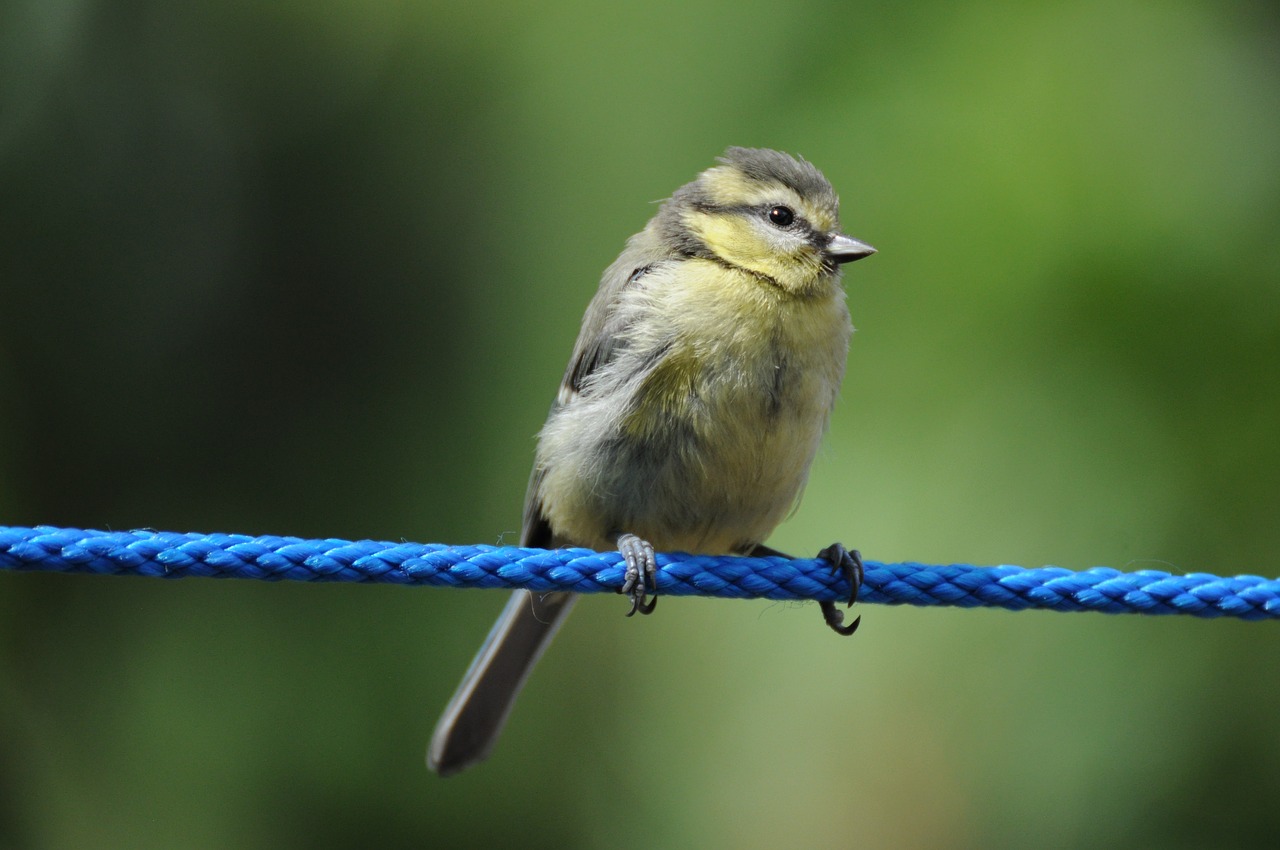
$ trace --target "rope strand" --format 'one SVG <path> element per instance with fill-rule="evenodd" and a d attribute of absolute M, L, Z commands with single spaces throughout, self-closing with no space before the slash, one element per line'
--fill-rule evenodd
<path fill-rule="evenodd" d="M 523 588 L 535 591 L 614 592 L 622 586 L 624 569 L 618 552 L 599 553 L 578 547 L 549 550 L 473 545 L 463 546 L 267 536 L 136 531 L 101 531 L 47 526 L 21 527 L 0 526 L 0 569 L 174 578 L 199 577 L 340 582 L 375 582 L 446 587 Z M 924 606 L 980 607 L 1232 617 L 1248 620 L 1280 619 L 1280 580 L 1247 575 L 1226 578 L 1199 572 L 1180 576 L 1157 570 L 1122 571 L 1101 566 L 1077 572 L 1066 568 L 885 563 L 868 560 L 859 602 Z M 848 585 L 824 560 L 691 555 L 659 554 L 657 584 L 659 594 L 825 601 L 847 598 Z"/>

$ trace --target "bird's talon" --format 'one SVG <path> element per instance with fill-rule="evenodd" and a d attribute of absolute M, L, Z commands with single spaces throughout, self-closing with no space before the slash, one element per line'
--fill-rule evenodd
<path fill-rule="evenodd" d="M 835 543 L 818 553 L 818 558 L 826 560 L 850 583 L 850 594 L 846 607 L 852 607 L 857 598 L 865 576 L 865 570 L 860 553 L 856 550 L 847 550 L 841 543 Z M 836 608 L 834 602 L 822 602 L 821 606 L 826 624 L 839 634 L 845 636 L 852 635 L 857 629 L 860 623 L 860 616 L 847 626 L 843 625 L 844 617 L 843 612 Z"/>
<path fill-rule="evenodd" d="M 850 636 L 858 629 L 861 620 L 860 616 L 847 626 L 843 626 L 844 612 L 837 608 L 835 602 L 821 602 L 820 604 L 826 624 L 833 630 L 843 636 Z"/>
<path fill-rule="evenodd" d="M 865 577 L 865 568 L 859 551 L 855 549 L 848 552 L 848 554 L 853 563 L 853 572 L 850 578 L 851 588 L 851 592 L 847 607 L 851 607 L 856 601 Z"/>
<path fill-rule="evenodd" d="M 656 558 L 653 547 L 646 541 L 633 534 L 623 534 L 618 537 L 618 548 L 623 557 L 626 567 L 623 585 L 620 592 L 631 597 L 632 605 L 626 616 L 630 617 L 638 612 L 643 615 L 651 614 L 656 606 L 656 597 L 649 599 L 650 588 L 656 593 Z"/>
<path fill-rule="evenodd" d="M 647 616 L 653 612 L 656 607 L 657 600 L 656 596 L 650 597 L 649 598 L 642 588 L 639 592 L 629 593 L 632 603 L 631 608 L 625 616 L 630 617 L 637 613 Z"/>

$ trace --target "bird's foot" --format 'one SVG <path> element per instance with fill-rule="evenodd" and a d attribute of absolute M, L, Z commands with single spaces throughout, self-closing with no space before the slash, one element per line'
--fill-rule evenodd
<path fill-rule="evenodd" d="M 644 615 L 651 614 L 656 607 L 656 573 L 657 568 L 655 552 L 652 545 L 634 534 L 627 533 L 619 536 L 617 540 L 618 550 L 622 555 L 626 564 L 624 583 L 620 592 L 630 597 L 633 606 L 626 616 L 630 617 L 638 612 Z M 655 594 L 652 599 L 648 599 L 648 593 L 651 588 Z"/>
<path fill-rule="evenodd" d="M 847 550 L 841 543 L 834 543 L 818 553 L 817 557 L 827 561 L 849 581 L 851 590 L 847 606 L 851 607 L 857 599 L 864 577 L 864 568 L 860 553 L 856 550 Z M 848 626 L 844 626 L 844 612 L 837 608 L 837 603 L 832 601 L 819 602 L 826 624 L 842 636 L 852 635 L 857 629 L 860 623 L 860 616 L 854 619 Z"/>

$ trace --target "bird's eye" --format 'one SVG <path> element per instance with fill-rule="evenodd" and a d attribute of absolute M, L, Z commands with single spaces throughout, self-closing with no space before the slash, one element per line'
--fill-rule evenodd
<path fill-rule="evenodd" d="M 775 225 L 781 227 L 786 227 L 792 224 L 795 218 L 795 214 L 789 207 L 780 205 L 771 208 L 768 214 L 769 220 Z"/>

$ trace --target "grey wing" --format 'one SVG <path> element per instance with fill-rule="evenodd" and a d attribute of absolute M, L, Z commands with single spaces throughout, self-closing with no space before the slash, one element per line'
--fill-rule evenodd
<path fill-rule="evenodd" d="M 591 375 L 608 364 L 626 345 L 625 320 L 614 307 L 620 293 L 650 272 L 661 256 L 640 246 L 633 240 L 627 250 L 606 270 L 598 290 L 587 309 L 574 351 L 564 375 L 557 397 L 550 410 L 549 417 L 565 406 L 573 404 Z M 550 549 L 554 544 L 554 534 L 547 520 L 538 494 L 545 469 L 536 461 L 526 490 L 520 546 Z"/>
<path fill-rule="evenodd" d="M 540 483 L 544 473 L 541 467 L 535 464 L 527 489 L 524 507 L 520 546 L 523 547 L 548 549 L 553 547 L 551 527 L 544 514 L 538 494 Z"/>
<path fill-rule="evenodd" d="M 582 326 L 562 382 L 558 404 L 568 403 L 582 388 L 588 377 L 611 361 L 626 343 L 628 318 L 620 313 L 616 304 L 623 291 L 637 284 L 660 263 L 674 258 L 670 252 L 652 244 L 655 237 L 647 230 L 631 238 L 622 254 L 606 269 L 598 289 L 584 315 Z"/>

